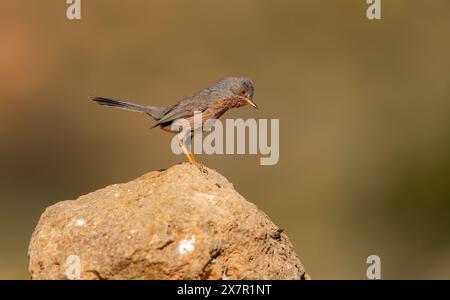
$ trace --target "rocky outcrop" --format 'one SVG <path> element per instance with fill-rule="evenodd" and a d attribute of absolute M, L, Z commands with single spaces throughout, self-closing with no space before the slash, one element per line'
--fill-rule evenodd
<path fill-rule="evenodd" d="M 80 197 L 76 200 L 59 202 L 45 210 L 33 234 L 29 249 L 29 269 L 32 279 L 226 279 L 301 279 L 306 276 L 303 267 L 285 233 L 272 223 L 268 217 L 253 204 L 245 200 L 224 177 L 212 170 L 206 168 L 207 174 L 188 164 L 180 164 L 163 171 L 152 172 L 127 183 L 112 185 Z"/>

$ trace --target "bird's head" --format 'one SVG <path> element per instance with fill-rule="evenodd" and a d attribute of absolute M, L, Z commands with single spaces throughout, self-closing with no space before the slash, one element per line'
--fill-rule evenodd
<path fill-rule="evenodd" d="M 243 77 L 229 77 L 221 80 L 217 83 L 221 90 L 230 98 L 239 100 L 239 106 L 250 105 L 257 109 L 257 105 L 253 101 L 254 88 L 253 83 L 250 79 Z"/>

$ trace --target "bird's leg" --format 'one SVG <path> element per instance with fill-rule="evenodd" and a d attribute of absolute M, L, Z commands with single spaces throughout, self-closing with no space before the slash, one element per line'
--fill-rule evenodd
<path fill-rule="evenodd" d="M 184 139 L 182 139 L 179 141 L 179 145 L 191 164 L 196 164 L 197 162 L 194 157 L 193 157 L 191 152 L 185 147 Z"/>
<path fill-rule="evenodd" d="M 189 154 L 191 158 L 195 163 L 194 163 L 200 171 L 206 174 L 208 173 L 207 169 L 203 167 L 203 165 L 196 160 L 193 153 L 191 152 L 189 152 Z M 201 126 L 197 128 L 192 132 L 191 131 L 190 138 L 190 145 L 192 145 L 192 141 L 194 137 L 195 134 L 202 134 L 203 127 Z"/>
<path fill-rule="evenodd" d="M 185 139 L 182 139 L 179 141 L 179 145 L 182 149 L 184 153 L 188 159 L 191 164 L 196 166 L 200 170 L 203 172 L 204 171 L 203 166 L 199 163 L 197 161 L 195 158 L 195 157 L 192 152 L 189 151 L 185 145 L 184 140 Z"/>
<path fill-rule="evenodd" d="M 189 160 L 192 164 L 199 165 L 199 164 L 195 158 L 194 154 L 190 152 L 189 151 L 188 156 Z"/>

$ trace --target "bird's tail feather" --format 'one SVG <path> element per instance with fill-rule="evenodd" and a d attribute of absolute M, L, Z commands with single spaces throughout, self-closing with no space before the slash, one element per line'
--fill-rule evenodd
<path fill-rule="evenodd" d="M 164 114 L 167 110 L 167 108 L 163 107 L 144 106 L 142 105 L 127 102 L 119 100 L 101 97 L 91 97 L 91 99 L 101 105 L 103 105 L 120 108 L 126 110 L 145 113 L 151 116 L 156 120 L 159 120 Z"/>

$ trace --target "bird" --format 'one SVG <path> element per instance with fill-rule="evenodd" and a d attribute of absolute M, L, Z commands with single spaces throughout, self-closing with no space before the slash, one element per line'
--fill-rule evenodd
<path fill-rule="evenodd" d="M 166 107 L 147 106 L 110 98 L 93 96 L 89 97 L 98 104 L 146 114 L 154 119 L 156 122 L 152 128 L 159 127 L 164 131 L 173 132 L 180 132 L 180 128 L 172 125 L 180 119 L 184 119 L 188 121 L 191 129 L 190 135 L 191 139 L 197 132 L 194 127 L 194 114 L 201 113 L 202 127 L 209 119 L 218 119 L 227 111 L 231 108 L 237 108 L 248 105 L 258 109 L 257 104 L 253 101 L 254 89 L 254 84 L 249 78 L 243 77 L 227 77 L 216 82 L 201 90 L 181 99 L 172 106 Z M 179 144 L 190 163 L 202 169 L 202 165 L 198 163 L 192 152 L 186 149 L 184 139 L 180 137 Z"/>

